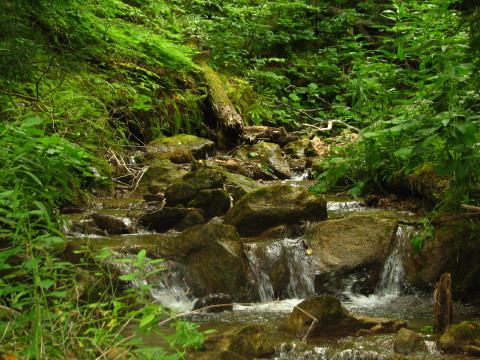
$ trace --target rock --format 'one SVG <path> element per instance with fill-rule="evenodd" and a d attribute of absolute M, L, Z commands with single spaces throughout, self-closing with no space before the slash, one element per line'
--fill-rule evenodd
<path fill-rule="evenodd" d="M 213 141 L 192 135 L 180 134 L 170 137 L 161 138 L 153 141 L 146 145 L 146 152 L 151 155 L 171 153 L 181 151 L 190 151 L 195 158 L 196 159 L 203 159 L 213 154 L 215 150 L 215 145 Z"/>
<path fill-rule="evenodd" d="M 155 257 L 178 261 L 186 267 L 188 275 L 188 284 L 194 297 L 202 297 L 209 294 L 220 293 L 229 294 L 234 300 L 243 301 L 249 298 L 249 282 L 247 278 L 248 264 L 243 249 L 240 236 L 234 227 L 227 225 L 211 223 L 192 227 L 184 231 L 176 237 L 160 242 L 155 250 Z"/>
<path fill-rule="evenodd" d="M 346 336 L 356 334 L 370 334 L 372 329 L 381 325 L 386 332 L 391 330 L 396 331 L 401 327 L 407 326 L 405 322 L 386 319 L 365 317 L 366 316 L 356 316 L 348 312 L 342 305 L 339 300 L 330 295 L 322 295 L 313 297 L 303 301 L 295 307 L 286 320 L 278 329 L 297 337 L 315 337 L 320 335 L 337 336 Z M 362 329 L 369 330 L 368 332 L 358 332 Z"/>
<path fill-rule="evenodd" d="M 241 198 L 225 216 L 225 223 L 235 226 L 241 235 L 246 236 L 256 235 L 272 227 L 284 224 L 298 224 L 303 221 L 319 221 L 327 219 L 326 202 L 322 196 L 317 194 L 311 193 L 304 189 L 287 185 L 277 185 L 252 192 Z"/>
<path fill-rule="evenodd" d="M 274 354 L 275 349 L 268 339 L 262 326 L 257 324 L 252 324 L 221 334 L 214 334 L 207 337 L 204 342 L 205 349 L 212 351 L 230 351 L 237 354 L 251 358 L 269 357 Z"/>
<path fill-rule="evenodd" d="M 65 235 L 73 235 L 78 234 L 87 235 L 91 235 L 106 236 L 106 232 L 100 229 L 92 219 L 85 219 L 73 220 L 71 224 L 70 229 L 67 230 Z"/>
<path fill-rule="evenodd" d="M 102 230 L 106 231 L 108 234 L 113 235 L 125 234 L 129 233 L 129 229 L 127 225 L 123 219 L 114 216 L 97 213 L 93 213 L 91 216 L 95 224 Z"/>
<path fill-rule="evenodd" d="M 192 310 L 196 310 L 215 305 L 222 305 L 224 306 L 213 307 L 203 310 L 206 312 L 214 312 L 233 311 L 233 305 L 231 296 L 227 294 L 211 294 L 197 300 L 194 305 Z"/>
<path fill-rule="evenodd" d="M 421 335 L 408 329 L 404 328 L 400 328 L 396 334 L 394 342 L 394 352 L 405 355 L 416 352 L 428 352 L 428 348 L 426 344 Z"/>
<path fill-rule="evenodd" d="M 208 220 L 216 216 L 220 216 L 226 214 L 230 207 L 231 201 L 229 193 L 222 189 L 205 189 L 199 191 L 196 196 L 194 200 L 191 202 L 191 206 L 199 209 L 205 219 Z"/>
<path fill-rule="evenodd" d="M 480 356 L 480 347 L 471 345 L 466 345 L 461 349 L 469 355 L 474 356 Z"/>
<path fill-rule="evenodd" d="M 472 345 L 470 346 L 480 347 L 480 321 L 464 321 L 459 324 L 455 325 L 444 333 L 440 338 L 438 342 L 439 348 L 445 352 L 454 353 L 463 351 L 464 347 Z"/>
<path fill-rule="evenodd" d="M 226 188 L 232 196 L 235 202 L 240 199 L 240 198 L 248 193 L 261 189 L 266 187 L 266 185 L 258 182 L 250 178 L 245 176 L 224 171 L 222 174 L 224 176 Z"/>
<path fill-rule="evenodd" d="M 304 236 L 312 251 L 312 255 L 318 265 L 320 274 L 316 279 L 316 291 L 321 292 L 337 293 L 339 289 L 339 278 L 345 278 L 345 274 L 356 273 L 359 277 L 359 282 L 366 293 L 370 292 L 378 282 L 381 269 L 390 251 L 397 227 L 397 221 L 390 218 L 383 218 L 373 215 L 355 215 L 341 219 L 329 220 L 310 226 Z"/>
<path fill-rule="evenodd" d="M 223 188 L 223 179 L 221 173 L 212 169 L 201 169 L 187 174 L 182 179 L 171 184 L 166 188 L 165 193 L 166 202 L 167 206 L 174 206 L 179 204 L 188 207 L 190 202 L 194 199 L 201 190 L 208 189 Z"/>
<path fill-rule="evenodd" d="M 155 194 L 165 191 L 165 189 L 169 184 L 182 178 L 188 173 L 181 166 L 177 165 L 166 159 L 155 161 L 150 167 L 149 167 L 143 175 L 139 183 L 135 193 L 139 194 L 149 192 Z"/>
<path fill-rule="evenodd" d="M 306 147 L 310 144 L 310 140 L 304 140 L 299 140 L 291 142 L 284 146 L 282 150 L 287 155 L 293 159 L 302 159 L 306 157 L 305 151 Z"/>
<path fill-rule="evenodd" d="M 453 299 L 475 299 L 480 298 L 480 263 L 477 258 L 480 248 L 479 236 L 480 232 L 480 225 L 476 222 L 469 220 L 457 220 L 435 226 L 434 237 L 426 241 L 421 253 L 415 252 L 412 247 L 408 256 L 405 260 L 406 279 L 411 285 L 426 291 L 432 291 L 432 285 L 436 283 L 443 273 L 450 273 L 452 279 L 451 286 Z"/>
<path fill-rule="evenodd" d="M 161 209 L 142 214 L 138 219 L 139 224 L 151 230 L 154 230 L 158 232 L 164 232 L 174 228 L 178 230 L 183 230 L 189 227 L 205 223 L 205 221 L 201 215 L 195 209 L 189 209 L 173 207 L 164 207 Z"/>
<path fill-rule="evenodd" d="M 272 173 L 280 179 L 288 179 L 292 175 L 287 160 L 283 155 L 279 145 L 267 142 L 263 142 L 253 145 L 247 145 L 238 150 L 235 154 L 235 157 L 244 161 L 254 161 L 262 166 L 263 168 L 271 170 Z"/>
<path fill-rule="evenodd" d="M 162 153 L 156 153 L 155 158 L 159 160 L 164 159 L 166 159 L 170 161 L 175 164 L 195 164 L 195 158 L 192 153 L 192 152 L 188 150 L 178 149 L 180 150 L 175 150 L 170 152 Z"/>

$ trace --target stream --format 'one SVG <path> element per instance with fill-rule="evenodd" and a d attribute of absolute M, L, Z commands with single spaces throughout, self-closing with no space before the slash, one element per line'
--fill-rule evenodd
<path fill-rule="evenodd" d="M 254 275 L 259 302 L 247 305 L 235 304 L 232 312 L 210 313 L 199 312 L 185 316 L 184 320 L 198 323 L 201 330 L 216 329 L 220 332 L 250 323 L 258 323 L 263 325 L 273 344 L 277 344 L 274 359 L 280 360 L 301 359 L 323 360 L 390 359 L 394 354 L 392 346 L 394 334 L 328 339 L 309 339 L 306 344 L 278 332 L 277 328 L 297 304 L 306 298 L 315 295 L 315 271 L 311 265 L 311 258 L 306 254 L 301 236 L 274 240 L 268 239 L 252 242 L 245 242 L 244 249 L 250 269 Z M 343 305 L 352 313 L 407 321 L 410 329 L 420 333 L 424 327 L 433 325 L 433 296 L 410 289 L 404 279 L 404 266 L 401 260 L 402 253 L 409 244 L 409 239 L 416 233 L 412 227 L 400 224 L 396 233 L 394 246 L 383 267 L 379 281 L 373 293 L 364 295 L 355 291 L 356 276 L 352 275 L 339 281 L 336 296 L 341 299 Z M 155 285 L 151 291 L 153 297 L 160 300 L 164 305 L 182 312 L 190 311 L 196 299 L 188 296 L 189 290 L 186 280 L 188 274 L 180 264 L 171 261 L 150 266 L 165 267 L 164 271 L 158 272 L 147 280 Z M 154 243 L 158 237 L 164 237 L 170 234 L 158 234 L 139 229 L 135 234 L 117 235 L 108 237 L 86 236 L 75 232 L 70 241 L 96 248 L 134 246 L 138 244 Z M 353 214 L 368 212 L 372 209 L 361 206 L 361 202 L 345 198 L 333 197 L 327 199 L 329 219 L 338 218 Z M 276 293 L 264 264 L 273 263 L 283 257 L 288 265 L 288 284 L 281 293 Z M 121 217 L 141 203 L 140 199 L 121 199 L 104 202 L 99 211 Z M 454 303 L 454 322 L 480 317 L 480 309 L 466 304 Z M 432 335 L 423 335 L 429 349 L 429 354 L 415 354 L 408 357 L 414 359 L 453 359 L 458 357 L 445 355 L 437 351 Z M 143 339 L 146 346 L 161 343 L 161 339 L 153 337 Z M 299 186 L 308 186 L 310 182 L 300 180 L 287 182 Z M 129 264 L 123 263 L 120 271 L 129 273 Z M 165 333 L 171 329 L 166 325 Z"/>

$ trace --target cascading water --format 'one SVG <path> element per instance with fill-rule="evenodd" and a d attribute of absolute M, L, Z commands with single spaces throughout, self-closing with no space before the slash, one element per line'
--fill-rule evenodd
<path fill-rule="evenodd" d="M 387 259 L 385 263 L 382 271 L 380 280 L 377 286 L 377 292 L 379 295 L 396 297 L 400 295 L 402 282 L 404 278 L 404 266 L 402 260 L 402 256 L 411 237 L 414 230 L 411 226 L 400 225 L 397 230 L 396 234 L 395 245 L 393 250 Z"/>
<path fill-rule="evenodd" d="M 275 296 L 283 298 L 305 298 L 311 296 L 315 293 L 314 284 L 315 271 L 306 252 L 301 239 L 288 239 L 278 240 L 280 241 L 255 243 L 245 244 L 246 255 L 255 278 L 256 283 L 260 299 L 263 302 L 274 300 Z M 269 272 L 275 272 L 272 270 L 281 267 L 285 267 L 286 276 L 288 276 L 288 281 L 285 287 L 279 289 L 275 289 Z"/>
<path fill-rule="evenodd" d="M 186 277 L 187 273 L 183 265 L 177 262 L 171 261 L 167 261 L 151 264 L 148 258 L 145 258 L 140 267 L 134 265 L 135 255 L 131 254 L 117 254 L 110 260 L 110 264 L 124 274 L 139 273 L 139 276 L 135 277 L 131 282 L 132 286 L 138 287 L 155 284 L 148 289 L 152 296 L 160 303 L 174 309 L 181 311 L 190 311 L 195 300 L 189 297 L 189 288 L 187 284 Z"/>

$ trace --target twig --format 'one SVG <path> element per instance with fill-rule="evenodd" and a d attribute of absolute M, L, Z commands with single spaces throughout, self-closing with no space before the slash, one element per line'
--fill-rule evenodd
<path fill-rule="evenodd" d="M 38 101 L 38 99 L 34 97 L 29 96 L 17 93 L 9 92 L 4 90 L 0 90 L 0 93 L 7 94 L 5 95 L 13 96 L 25 99 L 27 100 Z"/>
<path fill-rule="evenodd" d="M 318 319 L 314 317 L 314 316 L 307 312 L 303 309 L 298 306 L 293 307 L 296 308 L 302 312 L 306 315 L 313 319 L 313 322 L 311 323 L 309 328 L 307 332 L 301 341 L 305 344 L 306 344 L 306 339 L 307 339 L 309 334 L 313 327 L 315 325 L 318 323 Z"/>
<path fill-rule="evenodd" d="M 22 314 L 21 313 L 11 308 L 0 305 L 0 309 L 6 310 L 8 312 L 12 314 L 18 315 Z"/>
<path fill-rule="evenodd" d="M 358 132 L 361 130 L 348 124 L 340 120 L 334 119 L 330 119 L 329 121 L 328 119 L 328 123 L 327 127 L 321 128 L 318 126 L 310 124 L 302 124 L 302 126 L 307 127 L 313 128 L 318 131 L 330 131 L 332 128 L 334 123 L 340 124 L 348 128 L 357 132 Z"/>

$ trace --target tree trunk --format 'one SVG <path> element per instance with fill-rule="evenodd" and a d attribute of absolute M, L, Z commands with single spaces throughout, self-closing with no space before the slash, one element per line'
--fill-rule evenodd
<path fill-rule="evenodd" d="M 196 62 L 202 70 L 208 89 L 208 100 L 217 121 L 219 127 L 223 135 L 227 137 L 234 142 L 238 140 L 242 135 L 244 126 L 243 119 L 236 110 L 228 97 L 220 79 L 214 70 L 209 67 L 205 60 L 198 60 Z"/>
<path fill-rule="evenodd" d="M 452 323 L 453 315 L 452 296 L 451 287 L 451 276 L 449 273 L 441 274 L 440 280 L 435 286 L 435 293 L 434 291 L 435 302 L 434 315 L 435 313 L 434 326 L 434 331 L 437 333 L 442 334 L 451 327 Z"/>

